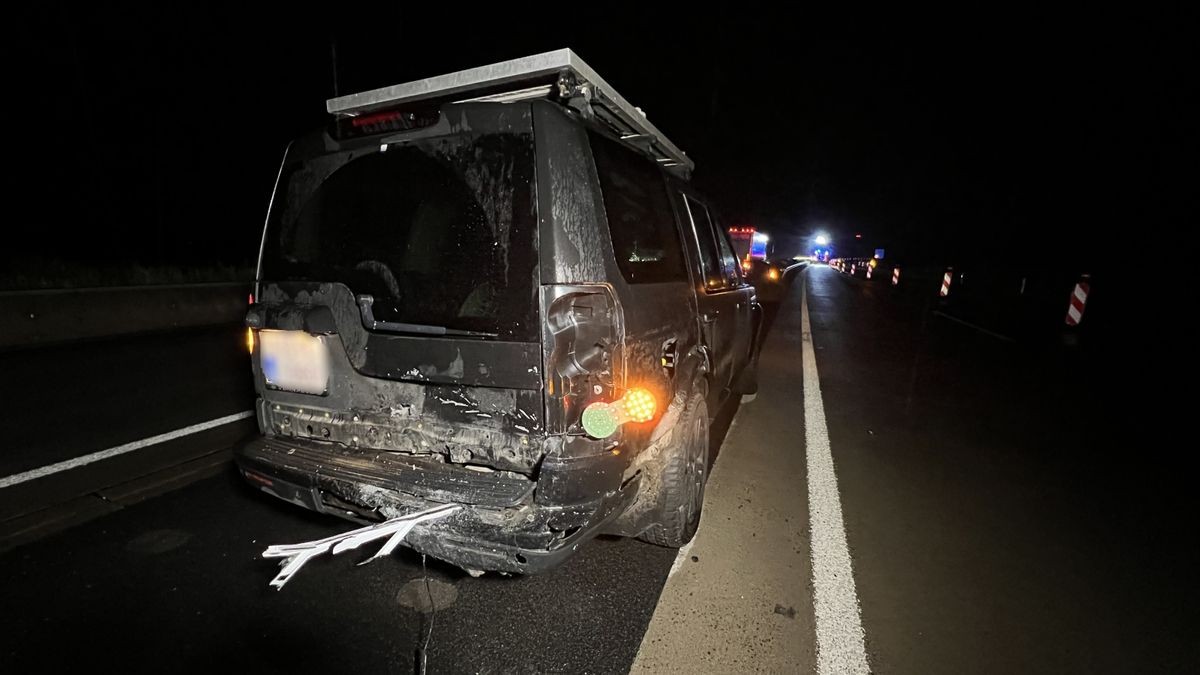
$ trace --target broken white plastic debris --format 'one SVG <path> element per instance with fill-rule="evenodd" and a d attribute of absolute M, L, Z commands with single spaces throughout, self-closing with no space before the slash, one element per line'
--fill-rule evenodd
<path fill-rule="evenodd" d="M 363 544 L 386 537 L 390 537 L 377 553 L 362 564 L 391 554 L 416 524 L 441 519 L 459 509 L 459 505 L 445 504 L 319 540 L 289 545 L 272 545 L 263 552 L 263 558 L 285 558 L 280 564 L 282 569 L 269 584 L 279 591 L 303 565 L 316 556 L 330 551 L 334 554 L 357 548 Z"/>

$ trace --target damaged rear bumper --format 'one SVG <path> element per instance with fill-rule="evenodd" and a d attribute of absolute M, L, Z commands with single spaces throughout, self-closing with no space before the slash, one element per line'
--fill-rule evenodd
<path fill-rule="evenodd" d="M 555 567 L 622 513 L 637 493 L 636 479 L 567 503 L 539 503 L 536 480 L 518 473 L 497 471 L 481 472 L 434 460 L 304 439 L 263 436 L 252 439 L 236 451 L 237 464 L 246 481 L 267 493 L 305 508 L 362 523 L 378 522 L 441 504 L 455 504 L 462 507 L 448 517 L 412 528 L 403 542 L 415 550 L 467 569 L 532 574 Z M 609 473 L 608 468 L 574 460 L 570 470 L 594 476 Z M 607 461 L 602 455 L 595 462 Z"/>

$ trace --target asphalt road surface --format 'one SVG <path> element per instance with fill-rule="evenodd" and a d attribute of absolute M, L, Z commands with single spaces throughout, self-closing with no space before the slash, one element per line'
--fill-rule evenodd
<path fill-rule="evenodd" d="M 408 551 L 359 567 L 363 551 L 313 561 L 278 593 L 267 585 L 277 566 L 258 556 L 267 545 L 314 539 L 345 531 L 348 523 L 306 512 L 245 487 L 229 470 L 226 448 L 247 427 L 244 420 L 31 478 L 27 472 L 248 410 L 253 399 L 238 330 L 222 328 L 0 353 L 7 383 L 0 414 L 7 436 L 0 462 L 0 524 L 22 523 L 0 557 L 4 604 L 0 616 L 0 660 L 6 673 L 102 669 L 120 672 L 413 672 L 415 651 L 427 640 L 428 672 L 835 672 L 865 667 L 878 673 L 1194 672 L 1199 668 L 1196 509 L 1177 455 L 1139 440 L 1136 421 L 1113 394 L 1107 363 L 1076 349 L 1006 343 L 936 315 L 936 289 L 870 283 L 818 266 L 796 276 L 764 346 L 760 394 L 721 412 L 713 437 L 718 449 L 698 538 L 683 554 L 631 540 L 597 538 L 556 571 L 532 577 L 471 576 Z"/>

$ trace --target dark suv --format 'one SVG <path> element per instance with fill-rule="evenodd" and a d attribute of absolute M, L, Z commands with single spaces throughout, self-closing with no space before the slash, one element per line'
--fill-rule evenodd
<path fill-rule="evenodd" d="M 754 392 L 759 307 L 710 204 L 685 180 L 688 165 L 662 160 L 654 142 L 640 144 L 599 108 L 602 80 L 580 79 L 577 56 L 563 50 L 572 60 L 556 72 L 548 93 L 500 102 L 425 97 L 418 101 L 388 100 L 337 118 L 330 128 L 296 140 L 286 153 L 265 226 L 254 302 L 248 312 L 260 434 L 237 450 L 237 463 L 248 482 L 289 502 L 363 523 L 378 522 L 437 504 L 459 504 L 453 516 L 413 528 L 404 544 L 467 569 L 529 573 L 552 567 L 597 533 L 613 533 L 677 548 L 690 540 L 698 524 L 708 464 L 710 415 L 731 395 Z"/>

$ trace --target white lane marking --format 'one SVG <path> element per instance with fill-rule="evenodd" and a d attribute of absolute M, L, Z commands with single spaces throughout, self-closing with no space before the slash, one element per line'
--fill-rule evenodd
<path fill-rule="evenodd" d="M 978 325 L 943 312 L 939 310 L 934 310 L 932 314 L 946 319 L 975 330 L 984 334 L 1006 342 L 1015 342 L 1013 338 L 991 331 Z"/>
<path fill-rule="evenodd" d="M 251 417 L 255 415 L 253 411 L 244 411 L 175 430 L 68 460 L 6 477 L 0 479 L 0 489 L 63 471 L 83 466 L 98 461 L 171 440 Z"/>
<path fill-rule="evenodd" d="M 870 673 L 865 648 L 865 638 L 845 531 L 812 340 L 806 288 L 801 286 L 802 353 L 808 484 L 818 669 L 819 674 Z"/>

